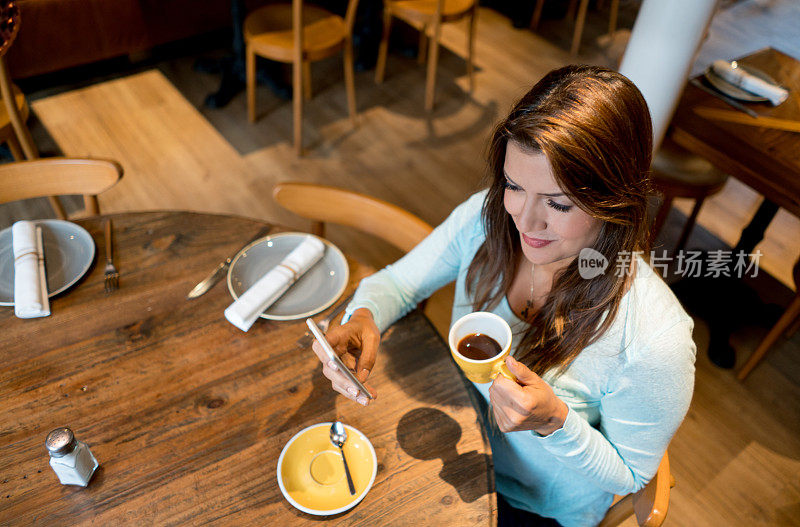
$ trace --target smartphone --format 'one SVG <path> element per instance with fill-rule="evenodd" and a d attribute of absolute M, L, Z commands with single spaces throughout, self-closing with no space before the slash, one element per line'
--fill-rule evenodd
<path fill-rule="evenodd" d="M 360 391 L 359 395 L 363 394 L 369 399 L 373 399 L 373 397 L 368 389 L 359 381 L 351 370 L 347 368 L 335 352 L 319 328 L 311 318 L 307 318 L 306 322 L 313 335 L 323 348 L 329 359 L 335 363 L 337 367 Z"/>

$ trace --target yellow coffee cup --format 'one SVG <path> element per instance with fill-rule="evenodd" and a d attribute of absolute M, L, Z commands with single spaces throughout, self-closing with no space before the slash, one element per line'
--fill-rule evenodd
<path fill-rule="evenodd" d="M 476 383 L 489 383 L 499 374 L 516 381 L 515 377 L 509 370 L 505 363 L 505 359 L 509 354 L 512 341 L 512 332 L 507 322 L 499 316 L 489 312 L 474 312 L 466 315 L 457 320 L 451 327 L 449 334 L 449 345 L 453 358 L 469 380 Z M 476 334 L 481 334 L 489 337 L 498 343 L 502 351 L 492 357 L 480 360 L 466 357 L 458 351 L 459 344 L 464 338 Z"/>

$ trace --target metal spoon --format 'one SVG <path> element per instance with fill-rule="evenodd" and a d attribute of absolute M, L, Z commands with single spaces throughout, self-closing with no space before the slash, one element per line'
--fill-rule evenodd
<path fill-rule="evenodd" d="M 347 463 L 343 449 L 344 442 L 346 441 L 347 435 L 344 425 L 340 422 L 337 421 L 332 424 L 330 431 L 330 439 L 333 444 L 339 447 L 341 452 L 348 483 L 351 495 L 355 495 L 356 492 Z"/>

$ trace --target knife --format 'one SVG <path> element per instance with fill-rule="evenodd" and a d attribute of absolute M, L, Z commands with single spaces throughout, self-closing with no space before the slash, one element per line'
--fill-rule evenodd
<path fill-rule="evenodd" d="M 272 227 L 268 225 L 260 229 L 258 233 L 244 244 L 228 258 L 220 263 L 209 275 L 195 286 L 187 295 L 187 299 L 194 299 L 204 294 L 213 287 L 216 283 L 220 281 L 227 271 L 233 258 L 243 249 L 253 242 L 269 233 Z"/>

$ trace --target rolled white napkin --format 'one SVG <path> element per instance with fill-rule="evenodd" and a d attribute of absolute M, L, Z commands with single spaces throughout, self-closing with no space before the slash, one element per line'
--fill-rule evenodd
<path fill-rule="evenodd" d="M 271 305 L 295 282 L 309 269 L 321 259 L 324 253 L 325 245 L 321 240 L 313 236 L 308 236 L 275 267 L 264 275 L 225 310 L 224 314 L 229 321 L 240 329 L 246 332 L 266 309 Z"/>
<path fill-rule="evenodd" d="M 32 318 L 50 316 L 50 311 L 44 266 L 44 253 L 40 229 L 31 221 L 18 221 L 12 227 L 12 242 L 14 257 L 14 297 L 15 315 L 20 318 Z"/>
<path fill-rule="evenodd" d="M 772 104 L 776 106 L 786 100 L 788 96 L 788 91 L 782 87 L 774 85 L 755 76 L 738 67 L 734 68 L 729 61 L 722 60 L 717 60 L 712 63 L 711 68 L 716 74 L 731 84 L 756 95 L 768 98 Z"/>

